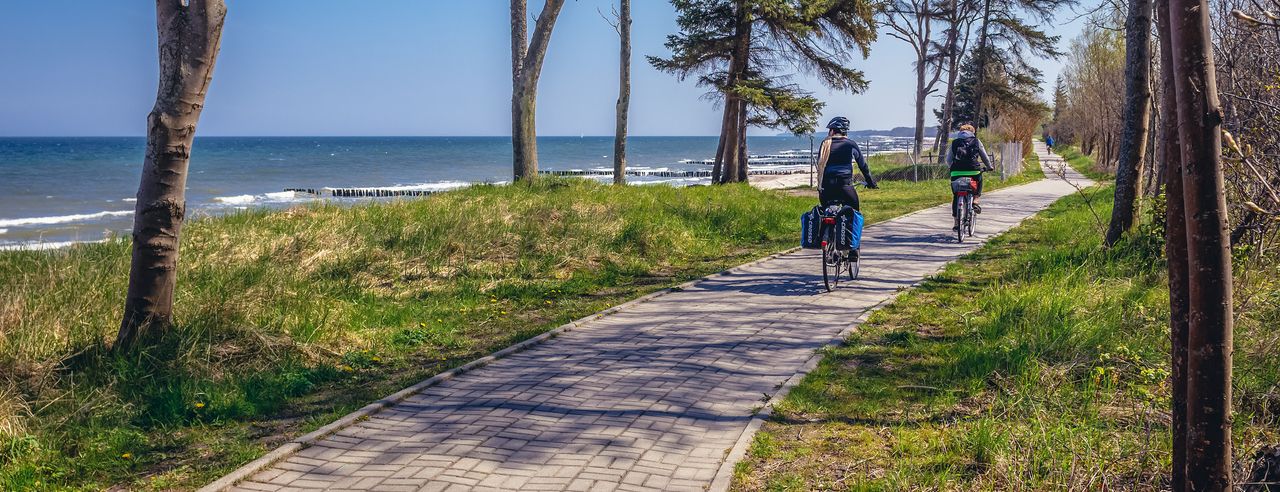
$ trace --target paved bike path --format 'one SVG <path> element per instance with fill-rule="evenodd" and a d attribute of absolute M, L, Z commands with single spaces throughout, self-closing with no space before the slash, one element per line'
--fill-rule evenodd
<path fill-rule="evenodd" d="M 754 263 L 588 322 L 557 337 L 425 389 L 395 405 L 344 428 L 248 477 L 233 490 L 685 490 L 705 490 L 761 405 L 821 347 L 850 327 L 861 315 L 977 247 L 985 239 L 1006 230 L 1076 189 L 1047 170 L 1048 179 L 987 194 L 974 239 L 958 245 L 951 234 L 949 207 L 936 207 L 871 226 L 864 232 L 862 278 L 831 293 L 821 292 L 820 260 L 813 251 L 800 251 Z M 1067 176 L 1085 186 L 1087 180 L 1070 170 Z"/>

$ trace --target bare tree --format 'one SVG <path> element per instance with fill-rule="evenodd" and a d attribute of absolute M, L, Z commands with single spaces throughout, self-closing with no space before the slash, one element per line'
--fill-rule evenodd
<path fill-rule="evenodd" d="M 626 181 L 626 149 L 631 77 L 631 17 L 630 0 L 621 0 L 621 8 L 613 12 L 613 20 L 601 14 L 620 36 L 619 83 L 619 95 L 616 105 L 616 117 L 614 155 L 614 184 L 623 185 Z"/>
<path fill-rule="evenodd" d="M 535 20 L 535 27 L 532 38 L 528 38 L 526 0 L 511 0 L 511 25 L 513 88 L 512 103 L 513 177 L 517 180 L 536 177 L 538 172 L 536 129 L 536 105 L 537 87 L 553 27 L 564 4 L 564 0 L 546 0 L 541 13 Z"/>
<path fill-rule="evenodd" d="M 944 57 L 934 51 L 941 48 L 933 39 L 933 26 L 936 18 L 945 14 L 937 13 L 929 0 L 895 0 L 885 7 L 885 17 L 881 24 L 889 29 L 886 34 L 910 45 L 915 53 L 916 59 L 914 66 L 916 73 L 915 118 L 913 152 L 917 157 L 922 153 L 925 127 L 925 109 L 927 97 L 934 92 L 934 86 L 939 82 L 942 72 Z"/>
<path fill-rule="evenodd" d="M 176 288 L 179 237 L 185 213 L 185 190 L 188 166 L 195 132 L 215 66 L 227 10 L 223 0 L 157 0 L 156 5 L 159 53 L 159 83 L 155 104 L 148 118 L 148 139 L 134 217 L 132 255 L 128 291 L 121 325 L 115 346 L 123 351 L 157 329 L 166 329 L 172 322 L 174 292 Z"/>
<path fill-rule="evenodd" d="M 972 27 L 977 19 L 977 4 L 975 0 L 946 0 L 941 10 L 943 22 L 946 26 L 943 45 L 937 51 L 945 63 L 947 76 L 944 101 L 940 111 L 938 133 L 934 143 L 934 148 L 938 156 L 938 164 L 945 163 L 945 151 L 948 147 L 950 131 L 954 124 L 953 118 L 956 101 L 956 89 L 961 59 L 967 51 L 972 37 Z"/>
<path fill-rule="evenodd" d="M 1223 117 L 1218 98 L 1213 49 L 1209 32 L 1209 8 L 1207 0 L 1169 0 L 1171 52 L 1176 54 L 1172 64 L 1183 169 L 1182 185 L 1188 258 L 1188 386 L 1187 397 L 1189 430 L 1187 456 L 1187 474 L 1190 490 L 1203 491 L 1230 490 L 1232 465 L 1231 440 L 1231 357 L 1233 324 L 1232 269 L 1227 230 L 1227 212 L 1221 163 Z"/>
<path fill-rule="evenodd" d="M 1119 145 L 1114 208 L 1105 239 L 1106 246 L 1114 245 L 1126 231 L 1133 226 L 1136 200 L 1140 193 L 1140 175 L 1146 151 L 1151 112 L 1150 72 L 1151 68 L 1151 16 L 1153 11 L 1151 0 L 1129 0 L 1125 24 L 1126 39 L 1125 74 L 1125 98 L 1122 121 L 1123 128 Z"/>
<path fill-rule="evenodd" d="M 1169 0 L 1154 0 L 1161 59 L 1161 109 L 1162 117 L 1160 130 L 1165 165 L 1166 201 L 1166 238 L 1165 245 L 1168 268 L 1170 311 L 1171 380 L 1172 480 L 1172 490 L 1186 491 L 1188 423 L 1187 419 L 1188 361 L 1188 285 L 1186 227 L 1183 194 L 1181 149 L 1177 118 L 1177 101 L 1174 89 L 1173 50 L 1170 35 L 1170 19 Z"/>

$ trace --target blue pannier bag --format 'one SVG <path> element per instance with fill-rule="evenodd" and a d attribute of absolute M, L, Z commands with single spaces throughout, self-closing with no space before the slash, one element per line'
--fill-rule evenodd
<path fill-rule="evenodd" d="M 850 208 L 842 211 L 837 220 L 838 230 L 842 232 L 837 239 L 837 247 L 842 250 L 858 250 L 860 247 L 864 224 L 864 216 L 858 211 Z"/>
<path fill-rule="evenodd" d="M 821 248 L 821 240 L 822 214 L 820 206 L 813 209 L 801 215 L 801 248 L 814 249 Z"/>

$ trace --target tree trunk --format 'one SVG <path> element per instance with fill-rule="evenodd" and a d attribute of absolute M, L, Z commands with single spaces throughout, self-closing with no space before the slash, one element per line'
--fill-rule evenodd
<path fill-rule="evenodd" d="M 960 23 L 969 22 L 960 15 L 960 3 L 956 0 L 949 0 L 948 5 L 948 19 L 950 23 L 945 47 L 947 55 L 947 76 L 946 93 L 942 109 L 942 117 L 934 148 L 937 152 L 937 161 L 939 165 L 945 164 L 946 154 L 949 149 L 949 136 L 953 123 L 955 99 L 955 87 L 958 76 L 958 66 L 962 55 L 960 47 Z M 967 49 L 970 24 L 966 24 L 965 31 L 965 46 Z"/>
<path fill-rule="evenodd" d="M 981 23 L 977 56 L 978 73 L 976 77 L 974 92 L 974 125 L 976 129 L 985 126 L 983 122 L 985 91 L 988 67 L 988 55 L 987 50 L 989 41 L 988 37 L 991 14 L 991 6 L 992 0 L 984 0 L 984 11 Z"/>
<path fill-rule="evenodd" d="M 139 340 L 171 325 L 176 284 L 180 233 L 185 213 L 185 188 L 191 148 L 220 47 L 220 39 L 227 11 L 224 0 L 157 0 L 156 7 L 159 51 L 159 83 L 155 104 L 148 118 L 148 139 L 136 205 L 132 238 L 132 257 L 127 296 L 115 347 L 126 351 Z"/>
<path fill-rule="evenodd" d="M 723 164 L 719 184 L 732 183 L 737 177 L 737 167 L 739 163 L 738 154 L 740 147 L 738 143 L 739 134 L 737 130 L 739 110 L 740 106 L 737 95 L 729 94 L 726 99 L 724 121 L 722 126 L 721 145 L 723 152 L 722 158 Z"/>
<path fill-rule="evenodd" d="M 917 65 L 917 87 L 915 105 L 915 124 L 913 146 L 913 150 L 914 156 L 918 158 L 922 154 L 925 120 L 925 108 L 927 95 L 925 86 L 926 82 L 926 68 L 924 60 L 920 60 Z"/>
<path fill-rule="evenodd" d="M 745 174 L 745 142 L 743 138 L 745 118 L 745 102 L 736 93 L 735 88 L 743 79 L 747 71 L 751 40 L 751 21 L 749 7 L 739 0 L 737 23 L 735 27 L 735 45 L 729 69 L 726 91 L 725 110 L 725 125 L 722 129 L 721 138 L 724 150 L 723 169 L 720 183 L 740 182 Z"/>
<path fill-rule="evenodd" d="M 616 120 L 614 154 L 614 184 L 620 185 L 625 184 L 627 128 L 630 94 L 631 46 L 631 21 L 630 6 L 631 0 L 622 0 L 618 20 L 618 29 L 620 37 L 620 72 L 619 95 L 616 106 Z"/>
<path fill-rule="evenodd" d="M 719 140 L 712 171 L 712 184 L 719 184 L 723 182 L 723 170 L 725 166 L 726 148 L 727 141 L 724 137 L 730 126 L 729 113 L 726 108 L 725 112 L 722 116 L 721 136 Z"/>
<path fill-rule="evenodd" d="M 1160 190 L 1163 165 L 1156 165 L 1159 161 L 1157 136 L 1160 132 L 1156 130 L 1159 121 L 1159 112 L 1154 91 L 1149 99 L 1151 107 L 1148 124 L 1147 152 L 1144 161 L 1145 183 L 1139 188 L 1139 197 L 1152 197 L 1158 194 Z M 1148 73 L 1155 74 L 1154 67 Z"/>
<path fill-rule="evenodd" d="M 943 115 L 935 146 L 938 152 L 937 160 L 938 164 L 945 164 L 945 155 L 949 149 L 949 136 L 953 123 L 955 99 L 955 93 L 954 89 L 956 84 L 959 53 L 950 55 L 948 74 L 947 91 L 942 109 Z"/>
<path fill-rule="evenodd" d="M 735 182 L 748 182 L 748 164 L 747 141 L 746 131 L 747 129 L 747 116 L 748 108 L 745 100 L 739 100 L 738 127 L 738 162 L 736 167 L 737 175 Z"/>
<path fill-rule="evenodd" d="M 514 56 L 523 51 L 524 55 L 520 61 L 518 73 L 513 73 L 514 84 L 513 92 L 513 176 L 515 180 L 536 178 L 538 171 L 538 163 L 536 133 L 536 105 L 537 87 L 546 53 L 554 26 L 565 0 L 547 0 L 535 23 L 534 33 L 525 48 L 516 48 L 517 42 L 523 43 L 523 38 L 518 36 L 528 28 L 525 23 L 524 0 L 512 0 L 513 72 L 515 68 Z M 518 13 L 521 17 L 520 21 L 515 20 Z"/>
<path fill-rule="evenodd" d="M 1177 54 L 1173 61 L 1184 174 L 1182 181 L 1187 233 L 1189 306 L 1188 420 L 1190 424 L 1187 470 L 1191 491 L 1230 491 L 1232 463 L 1230 423 L 1232 323 L 1232 269 L 1227 232 L 1227 213 L 1221 164 L 1221 129 L 1222 115 L 1217 94 L 1207 0 L 1170 0 L 1170 33 L 1173 53 Z"/>
<path fill-rule="evenodd" d="M 521 102 L 522 84 L 521 72 L 527 52 L 527 40 L 528 42 L 526 0 L 511 0 L 511 52 L 512 74 L 512 138 L 513 160 L 513 175 L 518 179 L 523 176 L 523 164 L 526 160 L 523 143 L 521 139 L 522 131 L 522 106 Z"/>
<path fill-rule="evenodd" d="M 1115 203 L 1104 243 L 1109 248 L 1134 224 L 1135 203 L 1137 199 L 1141 177 L 1140 172 L 1146 153 L 1147 137 L 1150 114 L 1150 95 L 1151 45 L 1150 41 L 1152 6 L 1151 0 L 1130 0 L 1126 21 L 1126 32 L 1125 99 L 1122 120 L 1123 129 L 1119 147 L 1115 193 Z"/>
<path fill-rule="evenodd" d="M 1173 89 L 1174 80 L 1171 43 L 1169 29 L 1170 21 L 1169 0 L 1155 0 L 1157 29 L 1159 35 L 1161 63 L 1161 145 L 1164 158 L 1166 193 L 1166 238 L 1165 243 L 1169 282 L 1171 360 L 1171 372 L 1172 490 L 1178 492 L 1186 491 L 1188 427 L 1187 413 L 1188 305 L 1186 224 L 1182 195 L 1182 153 L 1178 133 L 1176 93 Z"/>
<path fill-rule="evenodd" d="M 926 100 L 933 86 L 937 83 L 939 74 L 936 70 L 931 80 L 928 80 L 927 74 L 929 54 L 932 43 L 932 17 L 930 4 L 926 2 L 921 7 L 917 13 L 917 30 L 920 34 L 918 39 L 916 71 L 917 80 L 915 124 L 913 152 L 915 157 L 919 158 L 923 151 L 923 141 L 925 129 L 925 112 Z"/>

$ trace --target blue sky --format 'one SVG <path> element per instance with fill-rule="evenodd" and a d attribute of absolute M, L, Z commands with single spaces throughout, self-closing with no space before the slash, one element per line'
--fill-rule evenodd
<path fill-rule="evenodd" d="M 230 12 L 224 32 L 222 50 L 199 130 L 201 135 L 508 135 L 510 77 L 508 0 L 250 0 L 228 0 Z M 153 1 L 42 0 L 38 2 L 6 2 L 0 21 L 0 136 L 100 136 L 144 134 L 146 114 L 153 103 L 157 76 Z M 617 79 L 617 37 L 596 11 L 609 9 L 610 0 L 569 0 L 556 26 L 540 85 L 538 117 L 541 135 L 611 135 Z M 665 0 L 637 0 L 634 4 L 634 58 L 631 127 L 633 135 L 709 135 L 718 133 L 719 113 L 692 81 L 681 82 L 648 66 L 644 55 L 665 55 L 664 37 L 675 30 L 675 12 Z M 908 46 L 883 34 L 868 59 L 854 62 L 871 78 L 871 89 L 860 95 L 831 92 L 808 78 L 798 80 L 828 103 L 825 116 L 847 115 L 858 129 L 911 125 L 914 84 Z M 1063 47 L 1082 24 L 1069 14 L 1052 31 L 1063 36 Z M 1058 73 L 1058 61 L 1039 61 L 1050 82 Z M 541 1 L 529 0 L 531 11 L 541 9 Z"/>

